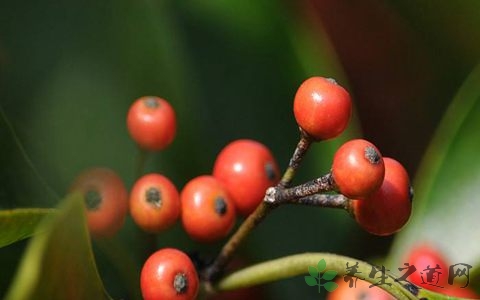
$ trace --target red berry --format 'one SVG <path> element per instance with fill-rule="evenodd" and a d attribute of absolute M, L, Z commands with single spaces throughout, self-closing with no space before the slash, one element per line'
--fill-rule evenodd
<path fill-rule="evenodd" d="M 437 250 L 431 246 L 426 244 L 415 246 L 404 260 L 407 264 L 415 266 L 416 272 L 413 273 L 406 279 L 421 288 L 423 288 L 437 292 L 445 293 L 447 285 L 448 275 L 448 264 L 438 248 Z M 427 278 L 427 276 L 431 276 L 431 278 Z"/>
<path fill-rule="evenodd" d="M 410 184 L 409 177 L 405 169 L 400 163 L 393 159 L 384 157 L 385 171 L 385 178 L 379 190 L 366 199 L 352 201 L 354 215 L 358 223 L 367 231 L 376 235 L 390 235 L 400 230 L 409 219 L 411 212 L 411 208 L 412 190 Z"/>
<path fill-rule="evenodd" d="M 385 169 L 381 153 L 372 143 L 362 139 L 356 139 L 343 144 L 335 153 L 332 166 L 332 176 L 341 193 L 349 198 L 360 199 L 367 197 L 377 190 L 381 185 L 384 179 Z"/>
<path fill-rule="evenodd" d="M 236 215 L 234 205 L 221 182 L 212 176 L 203 175 L 195 178 L 188 182 L 181 193 L 181 217 L 184 228 L 191 238 L 197 241 L 204 242 L 211 242 L 222 238 L 228 235 L 234 224 Z"/>
<path fill-rule="evenodd" d="M 191 260 L 186 254 L 179 250 L 171 248 L 164 248 L 152 254 L 146 261 L 141 271 L 140 280 L 142 295 L 145 300 L 155 300 L 159 299 L 166 300 L 180 300 L 195 299 L 199 289 L 199 281 L 197 273 Z"/>
<path fill-rule="evenodd" d="M 350 282 L 347 277 L 342 277 L 337 280 L 338 287 L 332 292 L 327 295 L 327 300 L 343 300 L 347 299 L 354 300 L 365 300 L 369 299 L 374 300 L 394 300 L 395 298 L 387 292 L 378 287 L 374 287 L 370 288 L 371 283 L 351 276 L 353 286 L 351 287 L 349 286 Z"/>
<path fill-rule="evenodd" d="M 277 184 L 280 178 L 280 173 L 277 163 L 269 149 L 261 143 L 253 140 L 243 139 L 231 142 L 220 152 L 216 159 L 213 170 L 213 176 L 220 180 L 224 185 L 235 204 L 237 212 L 243 215 L 248 215 L 254 211 L 257 206 L 261 203 L 264 197 L 266 189 Z"/>
<path fill-rule="evenodd" d="M 131 106 L 128 112 L 127 119 L 127 127 L 132 138 L 142 149 L 153 151 L 161 150 L 168 146 L 173 141 L 176 131 L 176 118 L 175 111 L 167 101 L 161 98 L 152 96 L 145 96 L 136 100 Z"/>
<path fill-rule="evenodd" d="M 180 199 L 178 191 L 172 182 L 167 178 L 159 174 L 147 174 L 137 180 L 132 189 L 129 202 L 131 215 L 137 225 L 145 231 L 155 233 L 164 230 L 173 225 L 180 215 Z"/>
<path fill-rule="evenodd" d="M 327 140 L 338 136 L 344 131 L 348 124 L 351 114 L 351 101 L 349 93 L 332 79 L 320 77 L 311 77 L 303 82 L 297 90 L 294 100 L 294 112 L 295 118 L 299 126 L 311 137 L 316 140 Z"/>
<path fill-rule="evenodd" d="M 99 238 L 102 237 L 110 237 L 120 230 L 123 224 L 128 211 L 128 193 L 120 177 L 112 170 L 105 168 L 93 168 L 84 171 L 76 178 L 70 189 L 71 192 L 80 192 L 84 197 L 86 208 L 87 221 L 89 230 L 93 237 Z"/>

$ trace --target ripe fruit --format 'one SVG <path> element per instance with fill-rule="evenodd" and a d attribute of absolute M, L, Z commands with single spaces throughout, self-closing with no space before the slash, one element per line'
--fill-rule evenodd
<path fill-rule="evenodd" d="M 146 261 L 142 269 L 140 276 L 140 284 L 143 298 L 146 300 L 154 300 L 158 299 L 167 300 L 180 300 L 195 299 L 199 289 L 199 281 L 197 273 L 191 260 L 186 254 L 179 250 L 171 248 L 164 248 L 152 254 Z"/>
<path fill-rule="evenodd" d="M 128 196 L 127 191 L 120 177 L 112 170 L 105 168 L 93 168 L 84 171 L 76 178 L 70 189 L 71 192 L 81 192 L 85 199 L 87 222 L 90 233 L 95 237 L 111 237 L 122 227 L 128 210 Z"/>
<path fill-rule="evenodd" d="M 372 195 L 366 199 L 362 200 L 353 200 L 352 203 L 355 218 L 360 225 L 367 231 L 373 234 L 383 236 L 392 234 L 400 230 L 409 219 L 411 212 L 412 191 L 408 174 L 402 165 L 394 159 L 385 157 L 384 159 L 385 167 L 385 178 L 380 188 Z"/>
<path fill-rule="evenodd" d="M 332 176 L 341 193 L 347 197 L 353 199 L 363 199 L 375 192 L 381 185 L 384 179 L 385 169 L 381 153 L 372 143 L 362 139 L 356 139 L 347 142 L 340 147 L 336 152 L 333 159 L 332 170 Z"/>
<path fill-rule="evenodd" d="M 174 224 L 180 214 L 180 199 L 178 191 L 172 182 L 167 178 L 159 174 L 147 174 L 137 180 L 132 189 L 129 202 L 130 206 L 130 213 L 136 224 L 145 231 L 155 233 L 164 230 Z"/>
<path fill-rule="evenodd" d="M 269 149 L 261 143 L 253 140 L 241 139 L 230 143 L 222 149 L 216 159 L 213 170 L 213 176 L 220 180 L 224 185 L 235 204 L 237 212 L 243 215 L 248 215 L 253 212 L 263 199 L 267 188 L 276 185 L 280 178 L 280 174 L 278 165 Z"/>
<path fill-rule="evenodd" d="M 431 246 L 426 244 L 415 246 L 404 260 L 404 261 L 415 266 L 416 272 L 413 273 L 406 279 L 419 287 L 442 293 L 446 291 L 448 276 L 448 265 L 445 259 L 438 249 L 436 249 Z"/>
<path fill-rule="evenodd" d="M 365 300 L 369 299 L 374 300 L 394 300 L 395 298 L 391 295 L 385 291 L 378 287 L 368 288 L 372 284 L 363 280 L 352 277 L 353 282 L 357 281 L 356 282 L 356 286 L 349 287 L 349 280 L 345 281 L 346 277 L 342 277 L 337 280 L 338 288 L 332 292 L 327 295 L 327 300 L 343 300 L 347 299 L 356 300 Z"/>
<path fill-rule="evenodd" d="M 127 128 L 133 140 L 143 149 L 153 151 L 161 150 L 168 146 L 173 141 L 176 131 L 176 117 L 175 112 L 169 103 L 165 100 L 161 98 L 153 96 L 145 96 L 136 100 L 131 106 L 128 112 L 127 119 Z"/>
<path fill-rule="evenodd" d="M 294 107 L 293 107 L 295 118 L 299 126 L 311 137 L 316 140 L 327 140 L 338 136 L 344 131 L 348 124 L 351 113 L 351 101 L 349 93 L 332 79 L 320 77 L 311 77 L 303 82 L 297 90 L 294 100 Z"/>
<path fill-rule="evenodd" d="M 203 175 L 195 178 L 188 182 L 181 193 L 181 217 L 184 228 L 191 238 L 197 241 L 204 242 L 211 242 L 224 237 L 229 233 L 234 224 L 236 215 L 234 205 L 221 182 L 212 176 Z"/>

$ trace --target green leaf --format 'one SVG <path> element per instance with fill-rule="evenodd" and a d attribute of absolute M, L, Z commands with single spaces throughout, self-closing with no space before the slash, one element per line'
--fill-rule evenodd
<path fill-rule="evenodd" d="M 311 266 L 309 266 L 308 269 L 309 274 L 313 277 L 318 278 L 319 276 L 317 269 Z"/>
<path fill-rule="evenodd" d="M 327 280 L 332 280 L 337 274 L 337 272 L 333 270 L 329 270 L 327 271 L 322 275 L 322 279 Z"/>
<path fill-rule="evenodd" d="M 32 236 L 37 226 L 43 218 L 54 214 L 55 210 L 53 209 L 22 209 L 6 210 L 0 211 L 0 247 L 6 246 L 15 242 Z"/>
<path fill-rule="evenodd" d="M 324 288 L 329 292 L 331 292 L 335 290 L 338 286 L 338 284 L 334 282 L 328 282 L 324 284 Z"/>
<path fill-rule="evenodd" d="M 97 271 L 91 247 L 82 200 L 79 195 L 72 195 L 67 198 L 56 216 L 45 220 L 39 226 L 39 234 L 35 235 L 30 242 L 10 289 L 7 294 L 6 300 L 39 299 L 110 299 L 104 289 Z"/>
<path fill-rule="evenodd" d="M 318 282 L 316 278 L 309 276 L 304 276 L 305 280 L 305 283 L 306 281 L 307 285 L 312 286 L 317 286 L 318 284 Z"/>
<path fill-rule="evenodd" d="M 323 259 L 322 259 L 318 262 L 317 267 L 317 268 L 319 272 L 323 272 L 324 269 L 325 271 L 326 265 L 326 261 Z"/>
<path fill-rule="evenodd" d="M 480 161 L 479 157 L 480 149 L 480 84 L 480 65 L 470 75 L 464 83 L 448 109 L 426 153 L 414 183 L 416 193 L 413 203 L 413 213 L 408 225 L 397 236 L 390 255 L 388 264 L 393 268 L 400 265 L 411 247 L 417 244 L 426 243 L 431 244 L 444 254 L 450 263 L 469 263 L 476 268 L 480 268 L 480 246 L 478 242 L 480 234 L 480 226 L 478 226 L 478 213 L 480 209 Z"/>

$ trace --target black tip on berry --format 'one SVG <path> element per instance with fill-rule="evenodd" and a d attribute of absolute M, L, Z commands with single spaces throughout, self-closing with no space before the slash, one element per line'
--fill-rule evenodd
<path fill-rule="evenodd" d="M 277 177 L 277 173 L 276 175 L 275 169 L 272 163 L 271 162 L 267 162 L 265 165 L 264 170 L 265 168 L 265 173 L 269 181 L 274 181 Z"/>
<path fill-rule="evenodd" d="M 414 195 L 414 191 L 413 186 L 410 186 L 409 191 L 409 196 L 410 202 L 413 202 Z"/>
<path fill-rule="evenodd" d="M 367 146 L 364 151 L 365 151 L 364 156 L 365 154 L 365 157 L 369 162 L 373 164 L 377 164 L 380 162 L 381 158 L 380 154 L 378 152 L 375 148 L 371 146 Z"/>
<path fill-rule="evenodd" d="M 145 107 L 146 105 L 149 108 L 157 108 L 160 104 L 158 100 L 156 98 L 152 97 L 149 97 L 144 100 Z"/>
<path fill-rule="evenodd" d="M 223 216 L 227 211 L 227 205 L 223 197 L 218 196 L 215 200 L 215 212 L 221 216 Z"/>
<path fill-rule="evenodd" d="M 173 284 L 174 288 L 178 295 L 179 294 L 183 294 L 187 292 L 188 288 L 188 281 L 187 276 L 183 273 L 179 273 L 175 275 L 175 276 Z"/>
<path fill-rule="evenodd" d="M 91 211 L 99 209 L 100 205 L 102 201 L 102 198 L 100 194 L 97 190 L 89 190 L 85 193 L 84 198 L 85 196 L 85 202 L 87 209 L 87 210 Z"/>
<path fill-rule="evenodd" d="M 145 198 L 148 203 L 158 208 L 162 206 L 162 202 L 161 195 L 160 191 L 157 188 L 151 187 L 147 189 L 145 193 Z"/>

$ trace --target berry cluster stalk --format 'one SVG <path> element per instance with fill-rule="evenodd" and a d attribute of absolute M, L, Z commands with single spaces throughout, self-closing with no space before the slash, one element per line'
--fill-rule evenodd
<path fill-rule="evenodd" d="M 213 263 L 202 272 L 202 277 L 206 283 L 206 290 L 212 289 L 211 283 L 217 279 L 239 246 L 253 229 L 264 219 L 269 212 L 281 204 L 292 203 L 316 205 L 328 207 L 343 208 L 348 207 L 348 199 L 342 196 L 334 195 L 321 195 L 316 193 L 335 190 L 335 186 L 330 173 L 299 186 L 288 188 L 291 184 L 293 178 L 303 158 L 307 152 L 313 140 L 307 133 L 300 129 L 301 136 L 286 170 L 278 185 L 267 190 L 264 200 L 248 217 L 240 226 L 223 247 Z"/>
<path fill-rule="evenodd" d="M 291 159 L 290 158 L 289 164 L 283 176 L 278 185 L 278 187 L 282 187 L 285 188 L 289 186 L 303 158 L 310 147 L 312 140 L 310 136 L 306 132 L 299 128 L 301 136 L 299 141 L 296 147 Z"/>

